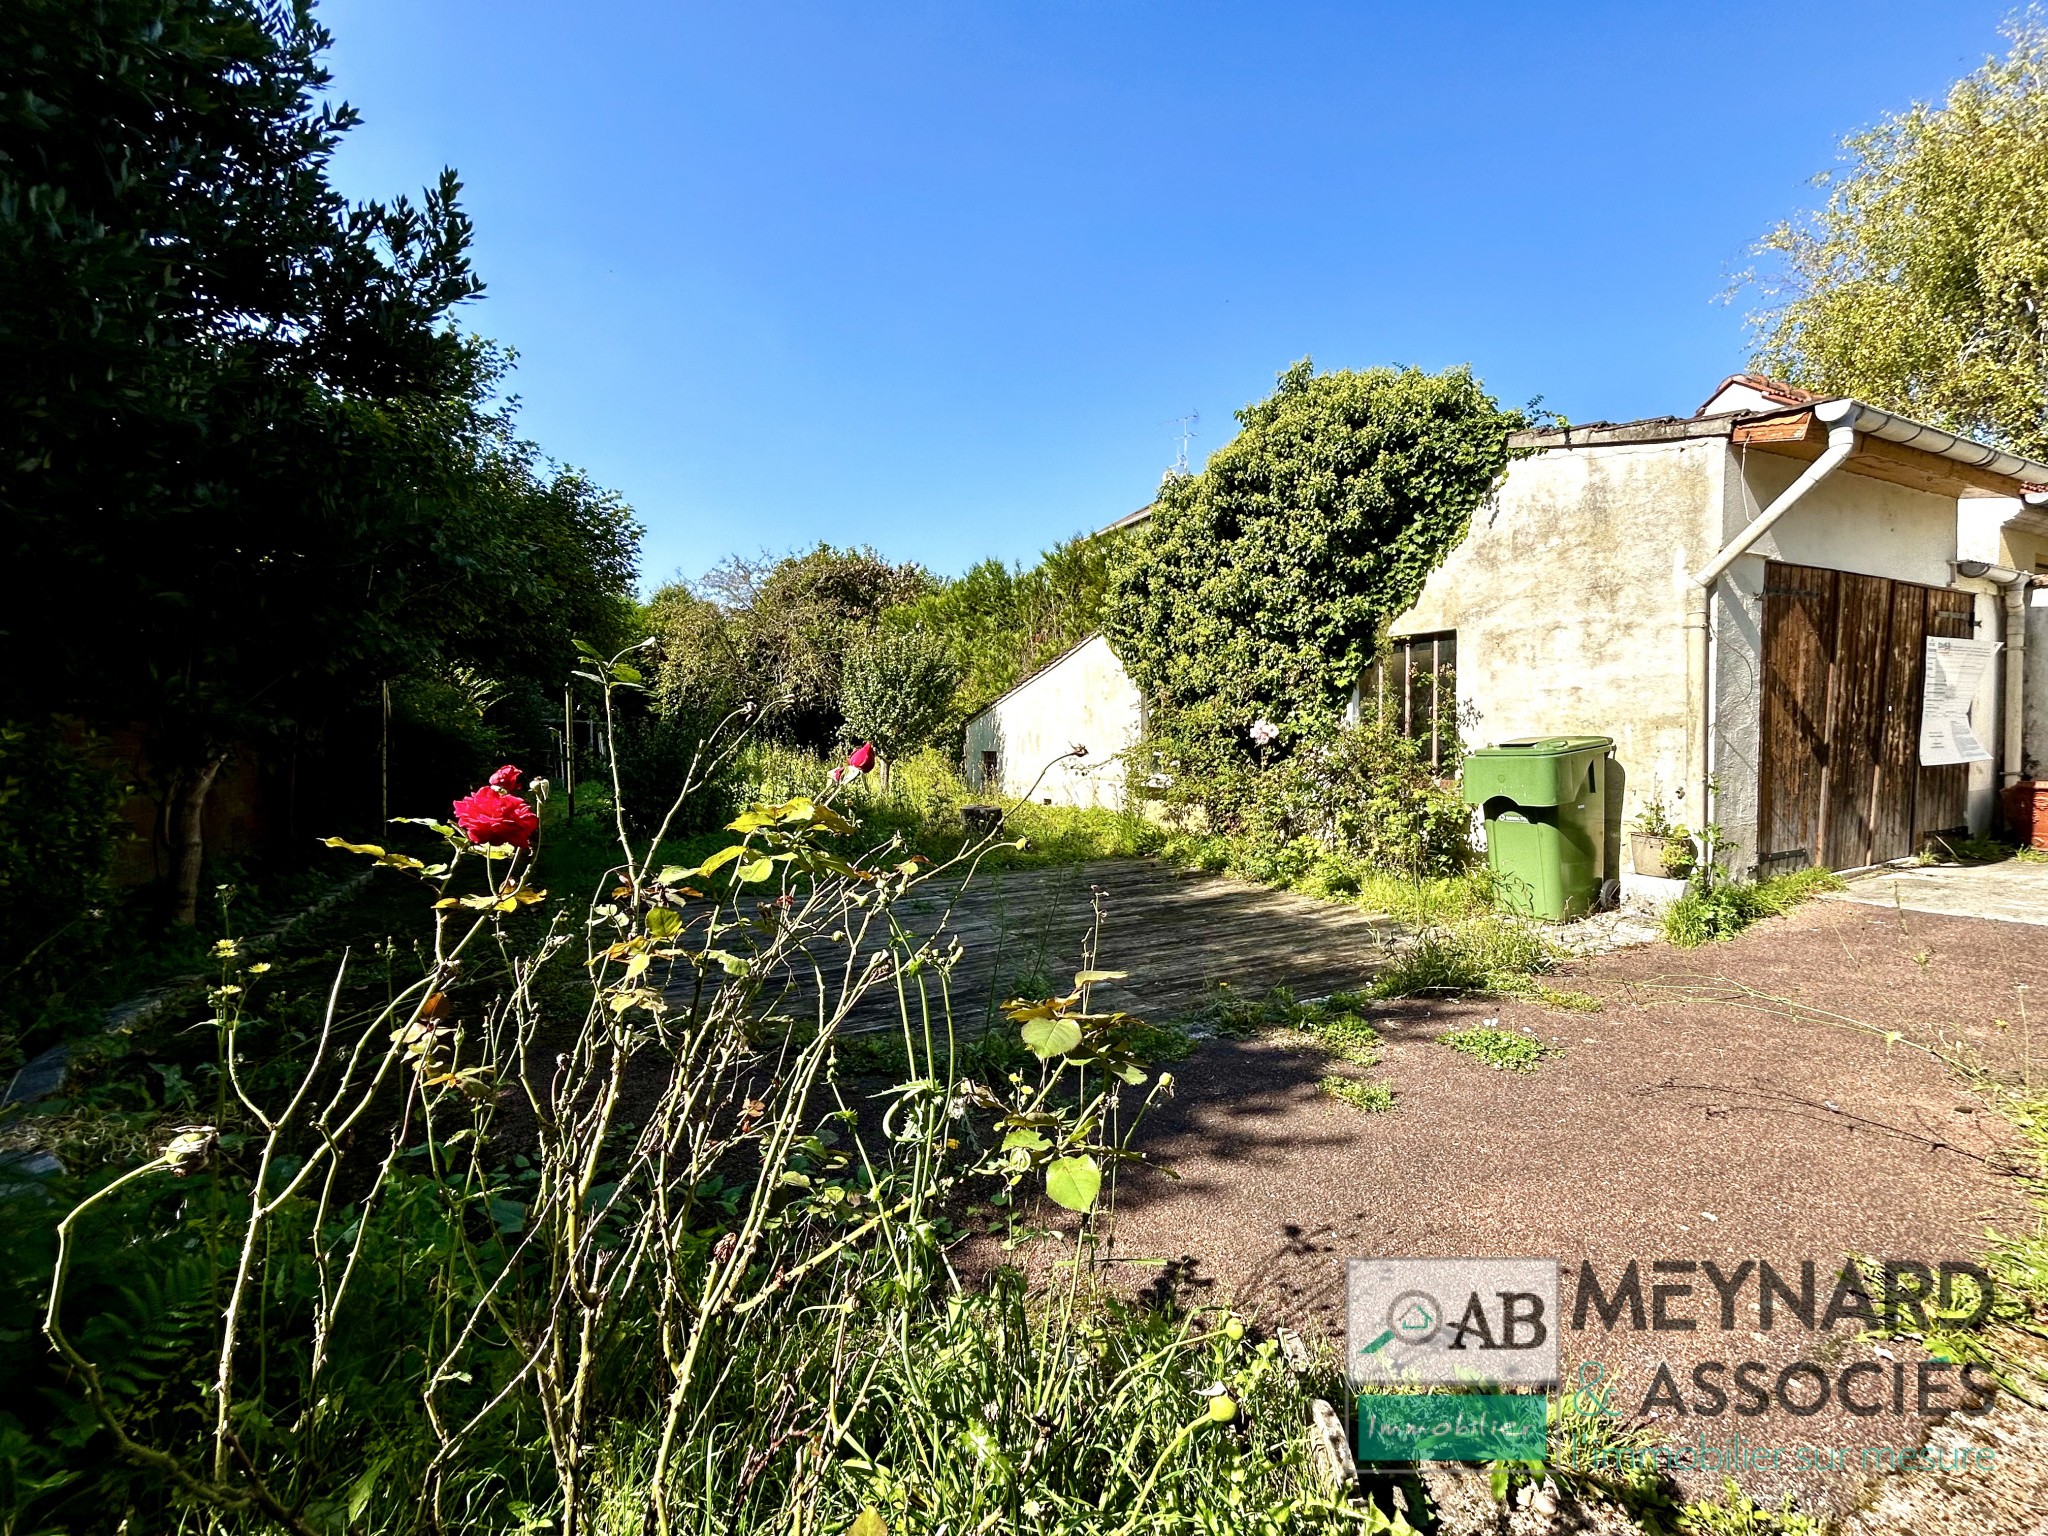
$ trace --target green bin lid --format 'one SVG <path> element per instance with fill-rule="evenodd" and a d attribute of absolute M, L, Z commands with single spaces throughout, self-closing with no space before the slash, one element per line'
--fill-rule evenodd
<path fill-rule="evenodd" d="M 1493 753 L 1512 753 L 1519 755 L 1561 756 L 1589 751 L 1610 749 L 1615 743 L 1608 736 L 1582 736 L 1554 736 L 1523 738 L 1502 742 L 1491 748 L 1479 749 L 1467 756 L 1474 756 Z"/>

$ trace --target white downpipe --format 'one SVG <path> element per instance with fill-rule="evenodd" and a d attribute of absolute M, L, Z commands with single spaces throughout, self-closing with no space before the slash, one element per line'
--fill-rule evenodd
<path fill-rule="evenodd" d="M 1859 407 L 1851 400 L 1825 402 L 1815 408 L 1816 416 L 1829 423 L 1828 447 L 1793 483 L 1690 578 L 1686 586 L 1684 617 L 1689 728 L 1686 783 L 1690 801 L 1689 814 L 1699 828 L 1713 820 L 1708 804 L 1710 701 L 1708 619 L 1712 584 L 1819 483 L 1848 458 L 1856 443 L 1855 417 Z"/>
<path fill-rule="evenodd" d="M 2026 597 L 2031 578 L 2015 571 L 2011 580 L 2003 583 L 2003 603 L 2005 615 L 2005 665 L 2001 765 L 2001 784 L 2008 787 L 2020 781 L 2024 765 L 2024 702 L 2027 612 Z"/>

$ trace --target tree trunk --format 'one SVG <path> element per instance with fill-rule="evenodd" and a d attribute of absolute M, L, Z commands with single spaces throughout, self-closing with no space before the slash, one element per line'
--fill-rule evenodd
<path fill-rule="evenodd" d="M 172 920 L 175 925 L 189 927 L 195 924 L 204 849 L 204 812 L 209 792 L 227 756 L 218 753 L 199 768 L 184 770 L 179 774 L 172 809 L 172 873 L 173 889 Z"/>

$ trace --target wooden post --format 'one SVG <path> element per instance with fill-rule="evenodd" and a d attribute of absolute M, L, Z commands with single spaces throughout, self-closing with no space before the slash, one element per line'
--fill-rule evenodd
<path fill-rule="evenodd" d="M 571 687 L 565 684 L 564 697 L 563 772 L 568 808 L 568 820 L 573 823 L 575 815 L 574 729 L 573 697 Z"/>

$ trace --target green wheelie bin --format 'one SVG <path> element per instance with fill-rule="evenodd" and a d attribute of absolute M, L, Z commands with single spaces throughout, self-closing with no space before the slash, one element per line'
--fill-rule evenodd
<path fill-rule="evenodd" d="M 1607 775 L 1612 765 L 1613 740 L 1603 736 L 1552 736 L 1509 741 L 1467 754 L 1463 769 L 1464 800 L 1482 808 L 1489 865 L 1499 878 L 1503 901 L 1530 916 L 1554 921 L 1581 916 L 1596 908 L 1610 873 L 1606 868 Z"/>

